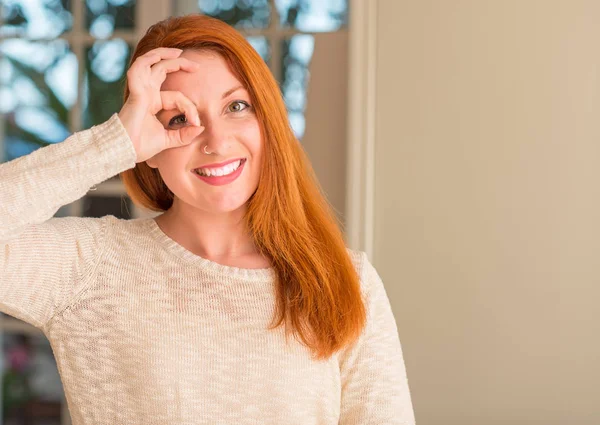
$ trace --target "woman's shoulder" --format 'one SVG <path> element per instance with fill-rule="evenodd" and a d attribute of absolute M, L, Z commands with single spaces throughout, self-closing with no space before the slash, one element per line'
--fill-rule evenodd
<path fill-rule="evenodd" d="M 143 234 L 145 226 L 147 225 L 148 219 L 137 218 L 135 219 L 125 219 L 117 217 L 113 215 L 107 215 L 100 217 L 74 216 L 68 216 L 54 217 L 44 223 L 32 226 L 35 227 L 52 227 L 56 232 L 77 237 L 91 236 L 103 240 L 121 236 L 127 238 L 137 234 Z"/>
<path fill-rule="evenodd" d="M 349 255 L 352 262 L 356 271 L 359 276 L 362 284 L 365 279 L 365 275 L 369 267 L 372 267 L 367 255 L 364 251 L 347 248 L 348 255 Z"/>
<path fill-rule="evenodd" d="M 95 228 L 114 227 L 132 228 L 141 224 L 146 219 L 125 219 L 117 217 L 113 215 L 107 215 L 100 217 L 76 216 L 56 216 L 47 221 L 48 224 L 52 224 L 56 226 L 67 227 L 89 228 L 91 230 Z"/>
<path fill-rule="evenodd" d="M 381 284 L 381 277 L 368 257 L 367 253 L 363 251 L 347 248 L 348 253 L 352 261 L 360 280 L 361 287 L 364 292 L 369 292 L 373 284 Z"/>
<path fill-rule="evenodd" d="M 99 248 L 99 252 L 108 253 L 114 257 L 116 254 L 120 258 L 139 258 L 141 251 L 146 252 L 150 251 L 157 245 L 152 242 L 153 235 L 148 218 L 123 218 L 112 215 L 106 215 L 101 217 L 87 217 L 69 216 L 54 219 L 54 234 L 62 234 L 61 238 L 66 238 L 75 241 L 77 245 L 95 247 Z"/>
<path fill-rule="evenodd" d="M 352 249 L 347 247 L 346 249 L 353 263 L 356 268 L 360 268 L 366 259 L 368 261 L 367 254 L 363 251 Z"/>

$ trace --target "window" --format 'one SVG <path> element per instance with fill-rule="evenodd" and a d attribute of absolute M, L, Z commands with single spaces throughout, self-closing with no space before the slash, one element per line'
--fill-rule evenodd
<path fill-rule="evenodd" d="M 234 26 L 253 40 L 261 36 L 261 42 L 254 45 L 260 53 L 267 57 L 270 68 L 280 83 L 287 107 L 291 126 L 299 140 L 303 137 L 306 126 L 304 112 L 306 108 L 306 95 L 310 75 L 309 70 L 315 42 L 314 33 L 345 30 L 348 16 L 347 0 L 198 0 L 200 12 L 220 19 Z"/>

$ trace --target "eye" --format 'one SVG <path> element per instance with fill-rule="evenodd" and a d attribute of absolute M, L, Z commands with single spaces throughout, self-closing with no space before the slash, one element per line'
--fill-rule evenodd
<path fill-rule="evenodd" d="M 169 122 L 169 126 L 180 124 L 184 124 L 188 121 L 187 120 L 184 114 L 183 114 L 173 117 Z"/>
<path fill-rule="evenodd" d="M 239 100 L 233 102 L 228 106 L 228 110 L 231 112 L 241 112 L 250 107 L 250 106 L 247 102 Z"/>

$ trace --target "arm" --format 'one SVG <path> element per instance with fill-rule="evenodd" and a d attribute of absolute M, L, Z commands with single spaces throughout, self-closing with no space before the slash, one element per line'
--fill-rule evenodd
<path fill-rule="evenodd" d="M 367 313 L 367 324 L 360 337 L 354 344 L 343 351 L 339 357 L 342 389 L 340 425 L 391 424 L 402 425 L 414 425 L 415 420 L 400 341 L 396 324 L 388 297 L 382 281 L 377 272 L 368 259 L 365 253 L 362 253 L 362 261 L 360 273 Z"/>
<path fill-rule="evenodd" d="M 39 224 L 51 218 L 61 206 L 66 205 L 83 197 L 91 187 L 104 181 L 120 172 L 134 167 L 136 155 L 134 148 L 127 134 L 117 115 L 113 114 L 109 120 L 102 124 L 74 134 L 62 142 L 38 149 L 30 154 L 0 165 L 0 241 L 6 241 L 17 236 L 32 224 Z"/>
<path fill-rule="evenodd" d="M 115 113 L 107 122 L 72 135 L 63 142 L 39 149 L 28 155 L 0 165 L 0 311 L 9 314 L 40 328 L 58 311 L 65 306 L 85 283 L 86 278 L 90 276 L 101 254 L 101 246 L 111 220 L 74 217 L 57 218 L 53 216 L 60 207 L 75 201 L 85 195 L 91 187 L 135 165 L 136 154 L 127 133 Z"/>

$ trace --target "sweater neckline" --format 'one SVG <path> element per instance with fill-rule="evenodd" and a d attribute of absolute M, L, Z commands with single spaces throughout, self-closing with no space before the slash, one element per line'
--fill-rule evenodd
<path fill-rule="evenodd" d="M 266 268 L 250 269 L 224 265 L 205 258 L 190 251 L 168 236 L 158 225 L 154 218 L 148 218 L 147 222 L 151 236 L 157 241 L 168 251 L 189 263 L 196 264 L 203 268 L 218 274 L 254 280 L 272 280 L 277 276 L 273 267 Z"/>

